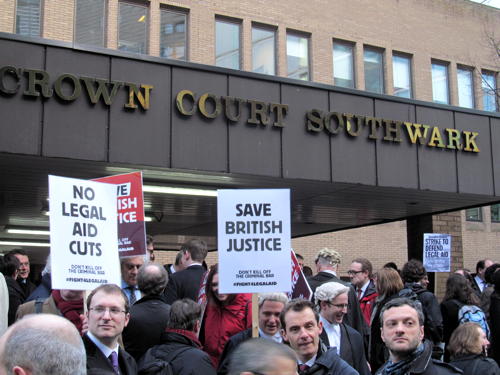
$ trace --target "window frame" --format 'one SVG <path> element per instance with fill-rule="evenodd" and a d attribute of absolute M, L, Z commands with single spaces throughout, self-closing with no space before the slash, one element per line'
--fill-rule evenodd
<path fill-rule="evenodd" d="M 118 0 L 117 23 L 117 50 L 130 53 L 143 54 L 149 54 L 149 45 L 150 37 L 149 33 L 150 25 L 150 20 L 151 16 L 150 11 L 149 2 L 140 0 Z M 145 34 L 145 52 L 136 52 L 125 50 L 120 49 L 120 17 L 121 15 L 120 8 L 122 4 L 125 5 L 140 7 L 144 8 L 146 10 L 145 15 L 146 15 Z"/>
<path fill-rule="evenodd" d="M 500 101 L 496 93 L 500 93 L 498 89 L 498 81 L 497 83 L 498 72 L 487 70 L 481 70 L 481 84 L 482 102 L 483 110 L 491 112 L 495 112 L 500 111 Z M 493 90 L 493 93 L 485 95 L 486 88 L 485 87 L 486 80 L 485 80 L 484 76 L 491 76 L 493 80 L 494 85 L 493 89 L 488 87 L 489 90 Z M 490 109 L 486 108 L 485 103 L 486 98 L 492 96 L 493 96 L 494 109 Z"/>
<path fill-rule="evenodd" d="M 355 89 L 357 87 L 356 82 L 356 53 L 355 49 L 357 43 L 344 40 L 334 38 L 332 42 L 332 59 L 333 75 L 332 73 L 333 84 L 336 86 Z M 351 57 L 350 61 L 351 65 L 351 76 L 352 86 L 339 85 L 336 83 L 335 70 L 335 45 L 339 46 L 348 47 L 351 52 Z"/>
<path fill-rule="evenodd" d="M 291 29 L 287 29 L 286 32 L 286 50 L 285 48 L 287 62 L 286 65 L 286 77 L 289 78 L 296 79 L 308 82 L 312 81 L 312 71 L 311 40 L 311 34 L 306 32 Z M 291 36 L 306 39 L 307 43 L 307 79 L 304 80 L 299 78 L 291 77 L 289 73 L 289 66 L 288 59 L 289 61 L 288 48 L 288 37 Z"/>
<path fill-rule="evenodd" d="M 251 27 L 251 56 L 252 60 L 251 69 L 252 72 L 256 72 L 254 65 L 254 46 L 253 33 L 254 29 L 271 32 L 273 33 L 273 54 L 274 62 L 273 66 L 274 72 L 272 73 L 260 73 L 263 74 L 273 75 L 275 76 L 277 75 L 278 67 L 278 49 L 277 27 L 256 22 L 252 22 Z"/>
<path fill-rule="evenodd" d="M 413 92 L 414 88 L 413 75 L 413 55 L 411 54 L 406 53 L 397 51 L 393 51 L 392 54 L 392 65 L 393 71 L 392 69 L 393 77 L 393 96 L 401 97 L 403 98 L 412 99 L 414 98 L 414 94 Z M 395 93 L 395 77 L 394 70 L 395 66 L 394 64 L 394 60 L 395 56 L 397 58 L 403 58 L 408 60 L 408 69 L 409 75 L 408 79 L 409 83 L 409 97 L 397 95 Z"/>
<path fill-rule="evenodd" d="M 386 85 L 385 81 L 386 77 L 385 66 L 386 62 L 385 53 L 385 49 L 369 45 L 363 45 L 363 65 L 364 75 L 365 91 L 373 93 L 381 94 L 385 94 L 386 90 Z M 381 91 L 375 91 L 367 89 L 367 68 L 366 53 L 370 52 L 379 54 L 381 58 L 380 63 L 380 71 Z"/>
<path fill-rule="evenodd" d="M 482 207 L 474 207 L 465 210 L 465 217 L 466 221 L 473 222 L 483 222 L 483 216 Z M 472 215 L 468 215 L 468 212 L 473 210 L 477 210 L 477 219 L 472 217 Z"/>
<path fill-rule="evenodd" d="M 107 44 L 108 17 L 108 1 L 110 0 L 103 0 L 103 18 L 102 22 L 103 26 L 103 33 L 102 46 L 100 45 L 90 44 L 79 42 L 76 40 L 77 30 L 77 4 L 79 0 L 74 0 L 75 2 L 74 11 L 73 34 L 73 42 L 76 43 L 86 45 L 90 45 L 99 47 L 106 48 Z"/>
<path fill-rule="evenodd" d="M 494 223 L 500 223 L 500 202 L 499 204 L 495 204 L 490 206 L 490 214 L 491 222 Z M 499 210 L 497 214 L 498 218 L 494 219 L 494 216 L 493 211 L 494 207 Z"/>
<path fill-rule="evenodd" d="M 476 105 L 475 95 L 474 78 L 474 68 L 468 66 L 462 65 L 457 65 L 457 92 L 458 106 L 465 108 L 474 109 Z M 460 99 L 460 91 L 461 93 L 460 87 L 459 72 L 468 72 L 470 75 L 470 93 L 471 99 L 472 101 L 471 106 L 466 106 L 461 104 Z"/>
<path fill-rule="evenodd" d="M 215 42 L 214 50 L 215 54 L 215 58 L 214 65 L 218 67 L 228 68 L 229 69 L 242 70 L 243 63 L 242 59 L 243 59 L 242 47 L 243 29 L 242 31 L 243 22 L 241 19 L 218 15 L 216 13 L 215 18 L 214 28 L 215 36 L 214 40 Z M 232 24 L 238 26 L 238 68 L 234 68 L 220 65 L 217 65 L 217 58 L 218 60 L 217 51 L 217 23 L 221 23 Z"/>
<path fill-rule="evenodd" d="M 432 59 L 431 62 L 431 77 L 432 101 L 435 103 L 441 104 L 450 105 L 450 71 L 449 66 L 450 66 L 449 62 L 447 62 L 439 60 Z M 446 87 L 446 102 L 438 101 L 440 100 L 435 99 L 435 92 L 434 88 L 435 86 L 434 81 L 435 83 L 434 74 L 434 66 L 444 67 L 446 75 L 445 73 L 446 81 L 445 79 Z"/>
<path fill-rule="evenodd" d="M 39 0 L 39 4 L 38 17 L 39 25 L 38 35 L 26 34 L 22 34 L 17 32 L 17 28 L 18 24 L 17 20 L 18 8 L 19 1 L 16 0 L 15 6 L 15 10 L 13 26 L 13 33 L 18 35 L 34 37 L 42 37 L 43 33 L 43 18 L 44 0 Z"/>
<path fill-rule="evenodd" d="M 171 58 L 169 59 L 174 59 L 180 61 L 189 61 L 189 40 L 188 36 L 189 30 L 189 9 L 177 7 L 161 4 L 160 7 L 160 25 L 159 46 L 160 50 L 159 51 L 159 56 L 162 58 L 170 58 L 162 56 L 161 52 L 162 44 L 162 35 L 163 35 L 161 30 L 163 25 L 162 22 L 162 18 L 163 12 L 167 12 L 174 13 L 179 15 L 183 15 L 185 18 L 184 43 L 184 47 L 185 51 L 184 55 L 184 59 L 179 59 Z"/>

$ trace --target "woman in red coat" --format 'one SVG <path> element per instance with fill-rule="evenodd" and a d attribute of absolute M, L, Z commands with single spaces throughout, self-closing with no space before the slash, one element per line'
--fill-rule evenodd
<path fill-rule="evenodd" d="M 201 336 L 201 340 L 205 350 L 210 356 L 215 368 L 218 367 L 220 356 L 226 343 L 231 336 L 252 326 L 251 306 L 251 294 L 218 294 L 218 266 L 214 265 L 211 269 L 207 281 L 206 288 L 207 304 L 204 315 Z"/>

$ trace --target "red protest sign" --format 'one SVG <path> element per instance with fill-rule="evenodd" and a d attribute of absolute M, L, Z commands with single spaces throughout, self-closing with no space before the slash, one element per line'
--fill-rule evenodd
<path fill-rule="evenodd" d="M 292 292 L 288 293 L 289 299 L 299 298 L 303 298 L 309 300 L 311 300 L 312 295 L 312 291 L 304 275 L 293 250 L 291 250 L 292 274 Z"/>
<path fill-rule="evenodd" d="M 105 177 L 96 179 L 94 181 L 102 182 L 117 185 L 118 239 L 119 257 L 146 255 L 145 223 L 144 216 L 144 206 L 142 184 L 142 172 L 131 173 Z"/>

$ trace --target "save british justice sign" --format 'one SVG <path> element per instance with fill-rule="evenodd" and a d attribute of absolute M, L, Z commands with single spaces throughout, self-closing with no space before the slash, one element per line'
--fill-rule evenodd
<path fill-rule="evenodd" d="M 218 208 L 218 242 L 219 264 L 219 289 L 221 293 L 289 292 L 291 288 L 291 271 L 290 252 L 291 248 L 290 213 L 290 189 L 241 189 L 239 190 L 218 190 L 217 204 Z"/>
<path fill-rule="evenodd" d="M 97 182 L 54 176 L 49 176 L 50 222 L 50 237 L 52 272 L 51 271 L 53 289 L 91 290 L 102 284 L 109 283 L 120 285 L 120 273 L 117 238 L 117 189 L 115 185 Z"/>

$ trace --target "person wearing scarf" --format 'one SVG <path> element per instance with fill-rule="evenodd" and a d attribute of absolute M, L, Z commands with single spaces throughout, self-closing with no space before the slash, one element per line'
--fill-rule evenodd
<path fill-rule="evenodd" d="M 376 375 L 444 375 L 461 374 L 461 371 L 448 364 L 432 358 L 432 342 L 427 340 L 423 341 L 424 335 L 424 316 L 420 302 L 407 298 L 395 298 L 386 303 L 381 310 L 380 314 L 381 332 L 381 337 L 389 352 L 390 358 L 382 367 L 377 370 Z"/>
<path fill-rule="evenodd" d="M 23 304 L 18 308 L 16 316 L 16 321 L 28 314 L 39 313 L 43 313 L 59 315 L 64 317 L 73 323 L 81 335 L 82 333 L 82 325 L 81 314 L 83 314 L 83 291 L 62 289 L 60 290 L 53 290 L 48 298 L 44 299 L 38 299 L 27 302 Z"/>

